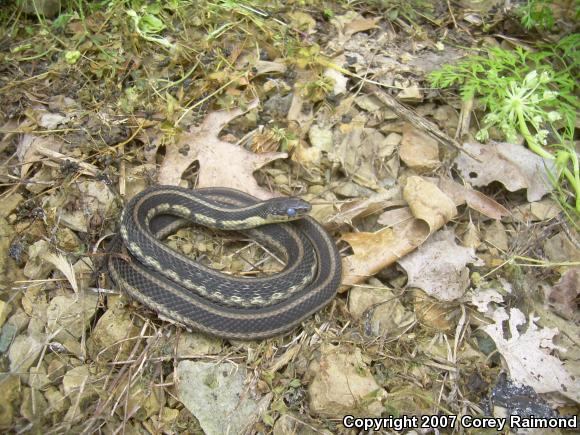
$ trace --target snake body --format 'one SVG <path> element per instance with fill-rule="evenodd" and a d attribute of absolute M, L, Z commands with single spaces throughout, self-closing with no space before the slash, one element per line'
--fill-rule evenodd
<path fill-rule="evenodd" d="M 110 255 L 108 264 L 110 274 L 114 281 L 130 295 L 155 311 L 191 327 L 216 336 L 240 339 L 260 339 L 286 332 L 323 307 L 333 298 L 340 283 L 341 273 L 340 257 L 333 241 L 320 224 L 306 215 L 289 223 L 282 221 L 298 217 L 307 211 L 303 201 L 291 198 L 280 198 L 264 203 L 252 196 L 233 189 L 213 188 L 192 190 L 171 186 L 156 186 L 143 191 L 130 200 L 121 216 L 120 233 L 128 255 Z M 186 223 L 191 222 L 220 229 L 241 230 L 266 245 L 285 258 L 287 265 L 281 272 L 270 276 L 250 279 L 227 275 L 205 267 L 168 248 L 160 240 Z"/>

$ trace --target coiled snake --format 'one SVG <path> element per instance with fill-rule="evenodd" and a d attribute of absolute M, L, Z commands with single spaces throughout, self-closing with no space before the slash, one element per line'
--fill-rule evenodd
<path fill-rule="evenodd" d="M 334 241 L 314 219 L 304 215 L 311 209 L 308 203 L 296 198 L 276 198 L 262 202 L 250 195 L 229 188 L 210 188 L 193 190 L 172 186 L 156 186 L 147 189 L 130 200 L 122 214 L 120 228 L 122 243 L 128 251 L 127 255 L 110 255 L 108 262 L 109 272 L 115 282 L 137 300 L 165 316 L 191 327 L 216 336 L 240 339 L 260 339 L 286 332 L 326 305 L 335 295 L 341 279 L 341 262 Z M 279 274 L 257 278 L 242 278 L 224 274 L 203 266 L 167 247 L 160 240 L 189 222 L 220 229 L 243 231 L 275 251 L 286 259 L 287 265 Z"/>

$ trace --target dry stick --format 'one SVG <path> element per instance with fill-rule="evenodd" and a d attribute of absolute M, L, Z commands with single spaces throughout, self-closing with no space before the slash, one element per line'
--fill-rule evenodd
<path fill-rule="evenodd" d="M 469 132 L 469 128 L 471 120 L 471 116 L 474 102 L 472 97 L 470 99 L 463 101 L 461 108 L 458 124 L 457 131 L 456 129 L 455 139 L 460 139 L 464 137 Z"/>
<path fill-rule="evenodd" d="M 439 142 L 446 146 L 454 148 L 481 163 L 481 160 L 464 149 L 459 144 L 456 140 L 450 137 L 439 129 L 436 124 L 420 116 L 413 110 L 401 104 L 393 97 L 389 95 L 377 86 L 372 84 L 366 84 L 365 87 L 368 91 L 372 92 L 380 101 L 386 105 L 401 118 L 424 131 L 430 136 Z"/>

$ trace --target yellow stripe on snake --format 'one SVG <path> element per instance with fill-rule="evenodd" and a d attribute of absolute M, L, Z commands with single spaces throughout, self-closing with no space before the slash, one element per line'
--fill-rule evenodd
<path fill-rule="evenodd" d="M 109 273 L 118 286 L 145 305 L 169 318 L 201 331 L 217 336 L 240 339 L 260 339 L 287 332 L 327 304 L 335 295 L 341 279 L 341 262 L 335 243 L 320 224 L 306 215 L 311 205 L 297 198 L 276 198 L 262 202 L 252 196 L 236 190 L 225 188 L 187 189 L 174 186 L 156 186 L 143 191 L 129 201 L 121 217 L 119 246 L 121 239 L 128 255 L 111 254 L 108 261 Z M 204 266 L 173 250 L 160 241 L 178 228 L 192 223 L 219 229 L 242 231 L 274 251 L 286 260 L 286 267 L 277 274 L 256 278 L 234 277 Z"/>

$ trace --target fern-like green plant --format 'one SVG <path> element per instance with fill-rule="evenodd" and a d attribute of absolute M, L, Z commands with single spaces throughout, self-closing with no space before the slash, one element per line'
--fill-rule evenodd
<path fill-rule="evenodd" d="M 478 99 L 486 112 L 482 127 L 477 134 L 477 139 L 483 142 L 488 140 L 490 127 L 498 128 L 508 141 L 515 141 L 517 134 L 521 134 L 532 151 L 545 158 L 556 161 L 558 173 L 553 175 L 555 182 L 568 181 L 576 199 L 574 209 L 580 214 L 580 172 L 578 168 L 578 158 L 572 145 L 579 102 L 577 95 L 577 78 L 580 67 L 578 50 L 580 35 L 574 34 L 564 39 L 554 46 L 542 45 L 532 52 L 519 47 L 511 52 L 498 47 L 490 48 L 487 53 L 470 57 L 454 65 L 447 65 L 429 75 L 429 80 L 434 87 L 445 88 L 458 85 L 464 99 Z"/>

